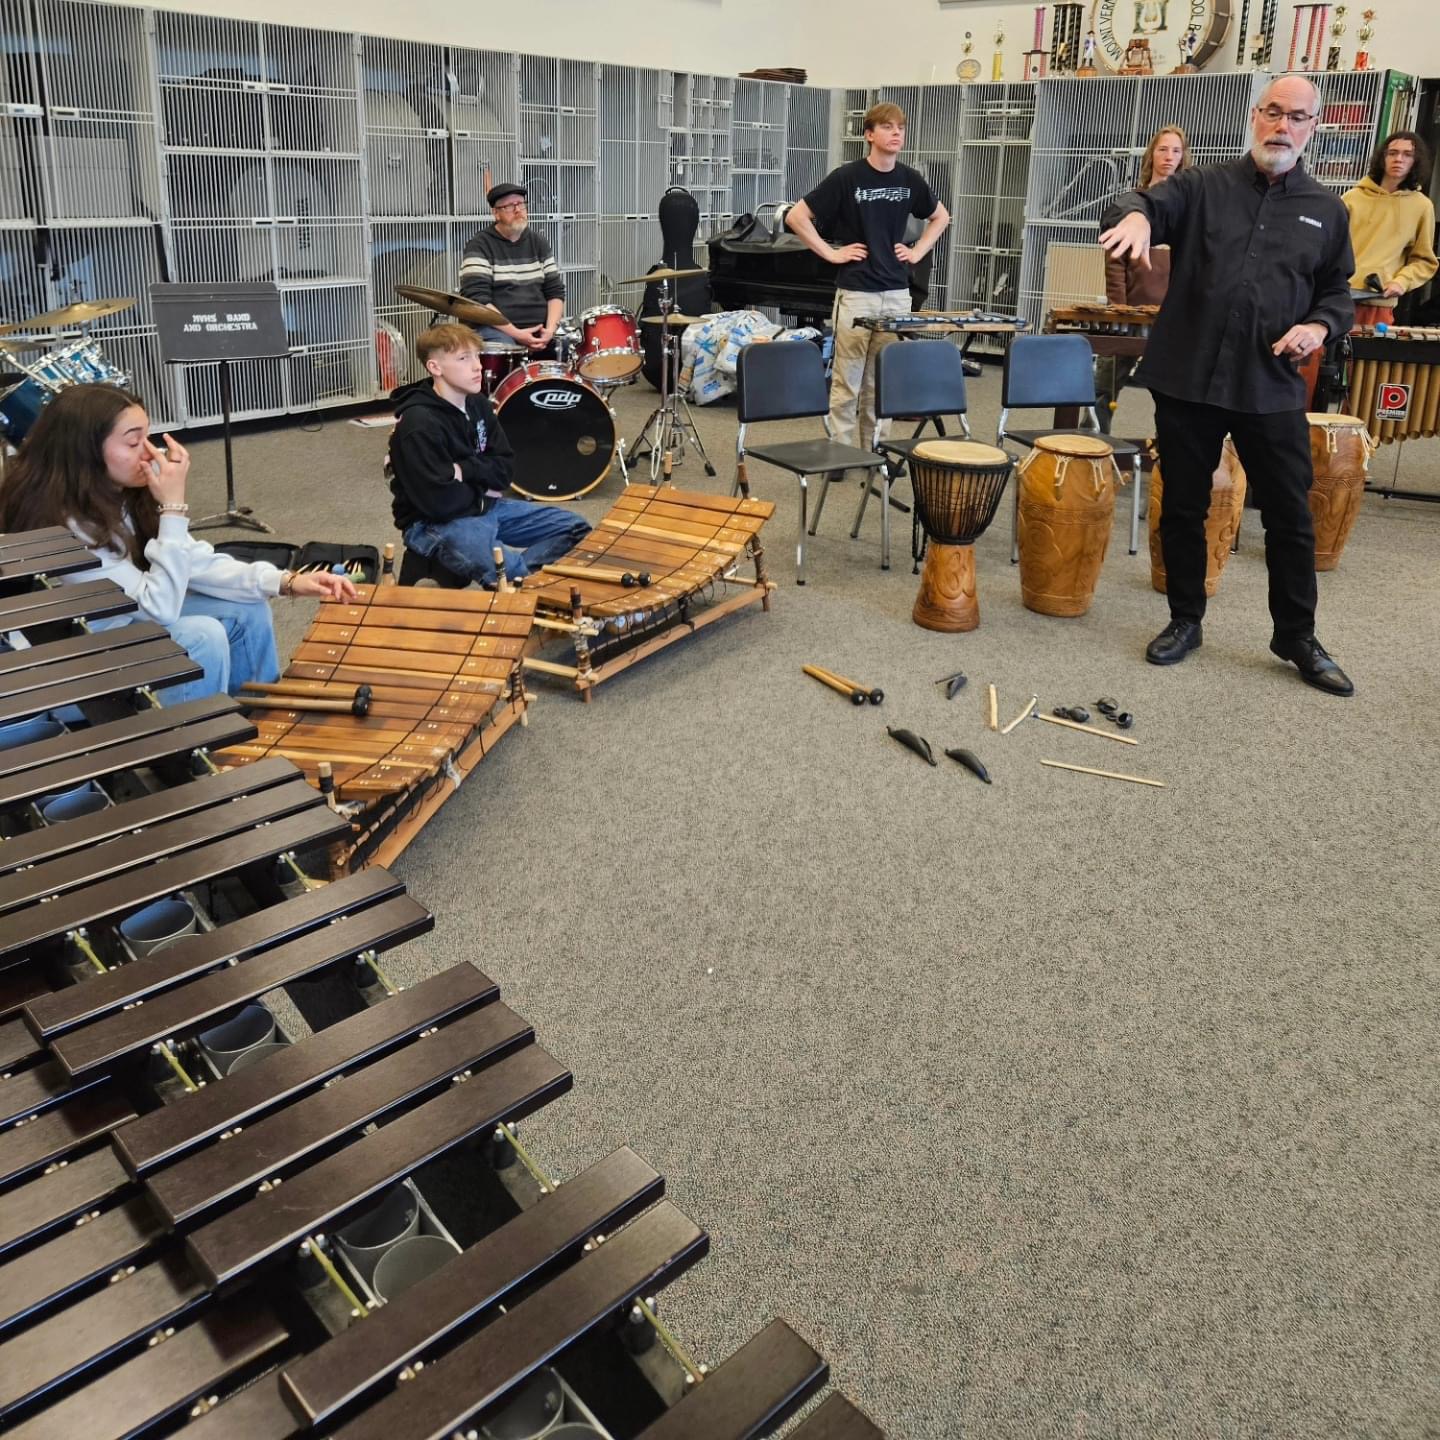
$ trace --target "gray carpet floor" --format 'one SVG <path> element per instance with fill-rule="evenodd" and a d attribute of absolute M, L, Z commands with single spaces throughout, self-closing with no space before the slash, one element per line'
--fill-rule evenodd
<path fill-rule="evenodd" d="M 895 568 L 880 571 L 877 506 L 858 542 L 847 538 L 858 486 L 832 493 L 803 591 L 793 586 L 794 481 L 757 464 L 755 491 L 780 503 L 765 539 L 778 589 L 771 614 L 750 610 L 604 685 L 591 706 L 544 682 L 528 730 L 512 732 L 395 867 L 439 923 L 390 962 L 404 980 L 473 958 L 576 1074 L 575 1092 L 529 1124 L 529 1140 L 562 1178 L 627 1142 L 667 1175 L 670 1196 L 712 1234 L 713 1252 L 663 1303 L 700 1358 L 717 1362 L 776 1313 L 788 1317 L 831 1361 L 835 1378 L 893 1437 L 1440 1436 L 1440 1080 L 1437 1075 L 1440 507 L 1369 497 L 1338 571 L 1320 577 L 1320 636 L 1357 682 L 1353 701 L 1319 695 L 1269 655 L 1262 536 L 1254 510 L 1207 617 L 1204 648 L 1174 670 L 1146 666 L 1142 647 L 1167 619 L 1144 555 L 1126 555 L 1127 495 L 1090 614 L 1065 622 L 1025 611 L 1008 557 L 1008 511 L 977 544 L 981 627 L 951 638 L 914 627 L 907 517 L 897 518 Z M 386 436 L 328 415 L 322 427 L 242 431 L 236 449 L 240 495 L 287 538 L 381 543 L 392 535 L 380 464 Z M 1044 708 L 1112 695 L 1136 715 L 1134 750 L 1030 721 L 1002 740 L 983 726 L 983 691 L 994 680 L 1008 717 L 1036 692 Z M 977 751 L 996 779 L 988 788 L 946 759 L 934 770 L 886 737 L 886 723 Z M 733 471 L 734 410 L 696 412 L 720 475 L 708 481 L 692 454 L 677 482 L 723 492 Z M 801 675 L 813 661 L 884 686 L 884 708 L 858 710 Z M 1440 447 L 1408 445 L 1400 482 L 1440 490 Z M 219 443 L 195 444 L 196 507 L 222 493 Z M 1041 768 L 1042 757 L 1158 777 L 1165 790 Z M 999 378 L 993 370 L 971 387 L 976 436 L 992 436 Z M 622 431 L 634 432 L 654 398 L 645 386 L 618 395 Z M 1118 430 L 1144 432 L 1149 398 L 1126 394 Z M 301 634 L 310 607 L 280 602 L 285 649 Z M 948 704 L 932 681 L 962 667 L 972 683 Z M 614 477 L 577 507 L 595 519 L 620 489 Z"/>

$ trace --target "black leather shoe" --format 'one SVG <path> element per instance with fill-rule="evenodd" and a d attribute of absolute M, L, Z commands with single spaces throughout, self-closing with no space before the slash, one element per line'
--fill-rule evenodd
<path fill-rule="evenodd" d="M 1182 621 L 1172 621 L 1146 648 L 1146 658 L 1150 663 L 1158 665 L 1171 665 L 1180 663 L 1190 651 L 1200 648 L 1202 641 L 1202 628 L 1200 622 Z"/>
<path fill-rule="evenodd" d="M 1308 637 L 1290 638 L 1274 637 L 1270 644 L 1271 651 L 1280 658 L 1296 665 L 1303 680 L 1313 687 L 1337 696 L 1351 696 L 1354 692 L 1354 685 L 1313 635 Z"/>

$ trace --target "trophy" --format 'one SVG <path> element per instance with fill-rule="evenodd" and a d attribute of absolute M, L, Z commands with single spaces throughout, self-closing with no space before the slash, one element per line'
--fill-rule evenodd
<path fill-rule="evenodd" d="M 1335 43 L 1329 46 L 1327 55 L 1326 68 L 1327 72 L 1337 72 L 1340 68 L 1341 48 L 1340 41 L 1347 28 L 1344 19 L 1347 12 L 1347 5 L 1341 4 L 1335 7 L 1335 18 L 1330 30 Z"/>
<path fill-rule="evenodd" d="M 992 81 L 998 83 L 1004 80 L 1004 61 L 1002 49 L 1005 37 L 1002 20 L 997 26 L 994 37 L 995 50 L 992 62 Z"/>
<path fill-rule="evenodd" d="M 1029 82 L 1047 77 L 1048 56 L 1044 46 L 1044 34 L 1046 15 L 1046 5 L 1040 5 L 1035 8 L 1034 17 L 1034 30 L 1031 49 L 1024 53 L 1022 77 Z"/>
<path fill-rule="evenodd" d="M 1054 6 L 1051 42 L 1051 74 L 1061 74 L 1074 71 L 1080 56 L 1084 6 L 1076 0 L 1062 0 Z"/>
<path fill-rule="evenodd" d="M 967 30 L 964 34 L 964 42 L 962 48 L 962 52 L 965 58 L 957 64 L 956 71 L 957 79 L 965 84 L 978 79 L 981 73 L 980 62 L 972 57 L 973 44 L 972 33 Z"/>
<path fill-rule="evenodd" d="M 1095 63 L 1097 43 L 1097 38 L 1094 29 L 1087 31 L 1083 42 L 1082 55 L 1082 63 L 1075 73 L 1080 77 L 1096 77 L 1099 73 Z"/>
<path fill-rule="evenodd" d="M 1357 38 L 1360 46 L 1357 50 L 1354 67 L 1357 71 L 1369 69 L 1369 45 L 1374 33 L 1374 20 L 1376 12 L 1372 9 L 1362 10 L 1362 24 L 1357 30 Z"/>

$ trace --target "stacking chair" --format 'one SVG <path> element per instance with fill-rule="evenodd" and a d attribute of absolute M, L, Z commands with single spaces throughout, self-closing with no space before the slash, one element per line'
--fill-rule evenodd
<path fill-rule="evenodd" d="M 849 469 L 873 470 L 885 467 L 885 458 L 875 452 L 833 442 L 828 437 L 829 397 L 820 350 L 804 340 L 748 345 L 739 354 L 737 400 L 739 416 L 736 475 L 732 495 L 746 480 L 746 430 L 755 422 L 821 416 L 826 418 L 827 438 L 785 442 L 749 450 L 748 455 L 795 474 L 799 483 L 799 526 L 796 557 L 796 583 L 805 584 L 804 553 L 809 475 L 823 474 L 825 480 L 809 532 L 813 536 L 833 474 Z"/>
<path fill-rule="evenodd" d="M 997 444 L 1003 448 L 1007 439 L 1032 447 L 1037 438 L 1049 435 L 1096 434 L 1111 444 L 1117 461 L 1130 463 L 1133 473 L 1130 554 L 1138 553 L 1141 445 L 1101 433 L 1097 413 L 1092 350 L 1088 338 L 1079 334 L 1016 336 L 1006 356 L 1002 384 L 1002 406 L 997 427 Z M 1008 429 L 1009 414 L 1012 408 L 1079 408 L 1088 418 L 1089 426 L 1078 428 Z M 1012 564 L 1019 560 L 1018 525 L 1020 485 L 1016 481 L 1012 517 Z"/>
<path fill-rule="evenodd" d="M 944 340 L 903 340 L 883 346 L 876 357 L 876 413 L 878 420 L 915 417 L 920 421 L 912 437 L 879 439 L 873 447 L 890 461 L 880 474 L 883 488 L 881 569 L 890 569 L 890 516 L 892 484 L 902 473 L 911 451 L 922 442 L 926 424 L 933 424 L 938 436 L 946 435 L 942 416 L 957 416 L 962 434 L 969 439 L 965 377 L 961 353 L 956 345 Z M 856 539 L 874 486 L 871 477 L 867 476 L 851 533 Z"/>

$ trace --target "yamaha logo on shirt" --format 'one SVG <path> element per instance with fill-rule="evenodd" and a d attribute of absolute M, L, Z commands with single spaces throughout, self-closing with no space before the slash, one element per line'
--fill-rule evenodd
<path fill-rule="evenodd" d="M 539 389 L 529 397 L 533 405 L 546 411 L 567 411 L 575 408 L 581 401 L 583 392 L 579 390 Z"/>

